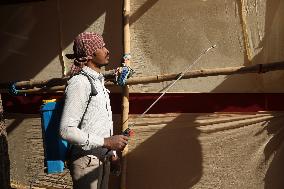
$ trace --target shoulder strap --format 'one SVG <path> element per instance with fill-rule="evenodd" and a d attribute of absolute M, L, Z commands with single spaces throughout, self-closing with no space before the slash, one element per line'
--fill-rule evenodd
<path fill-rule="evenodd" d="M 78 75 L 80 74 L 86 76 L 89 81 L 89 82 L 91 86 L 91 93 L 90 93 L 86 108 L 85 109 L 82 117 L 79 124 L 79 128 L 80 128 L 85 115 L 87 110 L 92 97 L 92 96 L 96 96 L 98 93 L 94 86 L 94 85 L 90 76 L 86 73 L 82 71 L 78 73 Z"/>
<path fill-rule="evenodd" d="M 98 93 L 94 86 L 94 85 L 90 76 L 86 73 L 82 71 L 77 74 L 80 74 L 86 76 L 89 81 L 89 82 L 91 86 L 91 91 L 90 96 L 96 96 Z"/>

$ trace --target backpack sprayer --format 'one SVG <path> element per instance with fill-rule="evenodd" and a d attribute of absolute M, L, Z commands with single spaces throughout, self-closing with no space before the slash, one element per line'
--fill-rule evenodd
<path fill-rule="evenodd" d="M 214 45 L 210 47 L 202 52 L 195 61 L 186 68 L 185 71 L 184 71 L 180 73 L 178 78 L 171 83 L 157 99 L 141 114 L 139 115 L 138 119 L 140 119 L 145 116 L 145 115 L 160 99 L 167 93 L 169 89 L 175 85 L 177 81 L 179 81 L 185 74 L 187 72 L 191 69 L 191 67 L 195 65 L 201 58 L 203 56 L 208 52 L 217 46 L 218 45 Z M 132 126 L 136 125 L 137 121 L 135 122 L 130 124 L 128 128 L 122 132 L 122 134 L 129 137 L 134 135 L 134 131 L 129 128 L 134 127 Z"/>

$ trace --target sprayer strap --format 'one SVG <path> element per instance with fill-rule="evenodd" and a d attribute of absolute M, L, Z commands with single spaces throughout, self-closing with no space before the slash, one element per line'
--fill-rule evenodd
<path fill-rule="evenodd" d="M 83 120 L 88 108 L 89 104 L 91 100 L 92 96 L 96 96 L 98 94 L 97 90 L 96 90 L 91 78 L 88 74 L 82 71 L 78 73 L 78 75 L 82 75 L 86 76 L 89 81 L 89 82 L 91 86 L 91 93 L 90 93 L 86 108 L 85 109 L 82 117 L 78 126 L 80 129 Z"/>

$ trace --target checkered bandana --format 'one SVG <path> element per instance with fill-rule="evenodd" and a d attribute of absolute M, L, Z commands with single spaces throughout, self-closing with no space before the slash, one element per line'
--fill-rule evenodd
<path fill-rule="evenodd" d="M 88 60 L 93 58 L 93 54 L 95 53 L 97 49 L 99 49 L 103 48 L 105 44 L 103 40 L 102 36 L 96 33 L 90 32 L 84 32 L 80 34 L 75 38 L 73 47 L 74 55 L 75 62 L 80 62 L 78 63 L 85 62 Z"/>
<path fill-rule="evenodd" d="M 80 34 L 75 38 L 73 48 L 74 54 L 69 54 L 65 56 L 70 59 L 74 59 L 74 62 L 72 66 L 71 65 L 70 75 L 73 75 L 79 72 L 88 60 L 93 58 L 93 54 L 95 53 L 97 49 L 102 49 L 105 45 L 102 36 L 96 33 L 92 32 L 84 32 Z"/>

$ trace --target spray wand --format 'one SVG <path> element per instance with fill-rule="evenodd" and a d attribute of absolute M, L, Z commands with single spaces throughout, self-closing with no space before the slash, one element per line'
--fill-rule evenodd
<path fill-rule="evenodd" d="M 195 61 L 186 68 L 185 71 L 184 71 L 180 73 L 178 78 L 172 82 L 158 98 L 146 109 L 143 113 L 139 115 L 138 119 L 140 119 L 145 116 L 145 115 L 160 99 L 167 93 L 169 89 L 175 85 L 177 81 L 179 81 L 185 74 L 187 72 L 200 60 L 202 56 L 204 56 L 208 52 L 217 46 L 218 45 L 214 45 L 210 47 L 202 52 Z M 122 134 L 129 137 L 129 136 L 133 136 L 134 134 L 133 130 L 129 129 L 132 127 L 137 123 L 137 121 L 135 122 L 130 124 L 128 128 L 125 130 L 124 130 Z"/>

